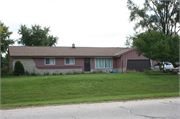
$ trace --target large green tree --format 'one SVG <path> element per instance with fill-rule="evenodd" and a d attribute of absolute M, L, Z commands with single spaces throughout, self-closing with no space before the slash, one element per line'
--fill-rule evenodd
<path fill-rule="evenodd" d="M 10 35 L 13 33 L 9 31 L 9 27 L 5 26 L 5 24 L 0 21 L 0 34 L 1 48 L 1 68 L 5 65 L 4 58 L 2 56 L 3 53 L 7 53 L 8 47 L 10 44 L 14 44 L 13 38 L 12 40 L 10 37 Z"/>
<path fill-rule="evenodd" d="M 14 44 L 13 38 L 12 40 L 10 37 L 10 35 L 13 33 L 9 31 L 9 27 L 5 26 L 5 24 L 0 21 L 0 29 L 1 43 L 1 55 L 3 53 L 7 53 L 8 47 L 10 44 Z"/>
<path fill-rule="evenodd" d="M 31 45 L 36 46 L 55 46 L 58 40 L 58 37 L 54 37 L 53 35 L 49 35 L 50 29 L 50 27 L 46 27 L 42 28 L 41 27 L 40 25 L 32 25 L 31 28 L 29 28 L 25 25 L 21 25 L 19 30 L 18 31 L 19 35 L 21 35 L 21 37 L 18 42 L 20 44 L 22 44 L 26 46 L 33 46 Z"/>
<path fill-rule="evenodd" d="M 162 32 L 154 31 L 149 31 L 151 32 L 142 33 L 138 35 L 137 36 L 137 37 L 133 39 L 133 46 L 136 46 L 137 48 L 136 52 L 137 50 L 138 55 L 142 55 L 148 58 L 156 61 L 163 62 L 168 61 L 174 64 L 175 66 L 175 62 L 179 61 L 179 39 L 180 37 L 178 35 L 168 36 Z"/>
<path fill-rule="evenodd" d="M 130 11 L 130 16 L 129 18 L 132 23 L 132 21 L 136 22 L 134 27 L 135 33 L 136 31 L 135 35 L 131 36 L 127 38 L 126 43 L 127 47 L 131 43 L 134 36 L 135 36 L 142 31 L 139 30 L 148 31 L 152 31 L 150 30 L 157 31 L 161 31 L 165 34 L 171 37 L 172 36 L 178 33 L 180 29 L 178 28 L 179 22 L 179 12 L 180 4 L 178 0 L 145 0 L 143 7 L 137 6 L 132 0 L 128 0 L 127 2 L 127 6 Z"/>

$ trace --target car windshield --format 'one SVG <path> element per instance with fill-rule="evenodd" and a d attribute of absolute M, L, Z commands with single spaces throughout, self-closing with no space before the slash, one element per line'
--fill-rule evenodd
<path fill-rule="evenodd" d="M 173 65 L 169 62 L 164 63 L 167 65 Z"/>

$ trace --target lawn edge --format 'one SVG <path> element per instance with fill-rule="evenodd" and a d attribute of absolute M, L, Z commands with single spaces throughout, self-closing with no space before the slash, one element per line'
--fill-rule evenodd
<path fill-rule="evenodd" d="M 57 100 L 43 101 L 29 102 L 20 103 L 10 104 L 1 104 L 1 110 L 16 109 L 20 108 L 35 107 L 51 106 L 64 105 L 78 104 L 89 103 L 96 103 L 113 102 L 111 101 L 116 102 L 128 101 L 135 100 L 154 99 L 158 99 L 174 97 L 179 97 L 180 95 L 179 91 L 174 93 L 165 93 L 147 94 L 130 95 L 114 96 L 107 96 L 95 97 L 89 98 L 89 97 L 81 99 L 83 98 L 80 98 L 71 99 Z"/>

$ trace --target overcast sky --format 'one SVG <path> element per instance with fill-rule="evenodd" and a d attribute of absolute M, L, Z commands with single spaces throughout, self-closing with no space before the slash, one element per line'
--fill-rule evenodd
<path fill-rule="evenodd" d="M 21 24 L 26 24 L 30 29 L 31 25 L 37 24 L 43 27 L 50 27 L 51 32 L 49 34 L 59 37 L 58 44 L 55 46 L 71 46 L 73 42 L 77 46 L 94 47 L 125 47 L 124 43 L 125 43 L 127 36 L 134 33 L 133 29 L 134 23 L 130 23 L 129 20 L 130 11 L 126 8 L 127 0 L 0 0 L 0 20 L 7 26 L 9 26 L 9 30 L 13 32 L 10 38 L 17 39 L 20 37 L 17 32 Z M 140 4 L 144 0 L 134 0 L 135 2 Z"/>

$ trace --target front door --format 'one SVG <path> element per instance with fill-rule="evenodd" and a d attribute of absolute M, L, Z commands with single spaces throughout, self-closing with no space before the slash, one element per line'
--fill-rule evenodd
<path fill-rule="evenodd" d="M 84 61 L 84 67 L 85 71 L 90 71 L 90 58 L 85 58 Z"/>

